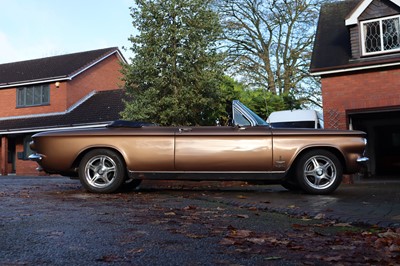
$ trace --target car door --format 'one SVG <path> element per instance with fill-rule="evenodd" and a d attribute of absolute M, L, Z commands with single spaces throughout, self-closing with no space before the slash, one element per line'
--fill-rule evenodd
<path fill-rule="evenodd" d="M 232 172 L 230 171 L 256 172 L 269 171 L 272 167 L 272 137 L 270 127 L 238 127 L 240 126 L 232 127 L 216 126 L 214 127 L 183 127 L 176 133 L 175 142 L 175 167 L 176 171 L 200 172 Z"/>

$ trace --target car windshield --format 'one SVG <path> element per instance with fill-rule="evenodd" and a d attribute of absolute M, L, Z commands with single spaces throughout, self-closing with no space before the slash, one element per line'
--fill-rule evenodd
<path fill-rule="evenodd" d="M 233 102 L 233 111 L 235 123 L 242 126 L 269 126 L 269 124 L 241 102 L 237 100 L 236 100 L 234 101 Z"/>

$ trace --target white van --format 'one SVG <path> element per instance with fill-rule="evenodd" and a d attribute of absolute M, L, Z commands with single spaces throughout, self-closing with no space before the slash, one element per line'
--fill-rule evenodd
<path fill-rule="evenodd" d="M 321 116 L 317 111 L 313 110 L 286 110 L 284 111 L 280 111 L 272 112 L 268 118 L 267 121 L 272 127 L 277 128 L 323 128 L 323 124 L 322 121 Z"/>

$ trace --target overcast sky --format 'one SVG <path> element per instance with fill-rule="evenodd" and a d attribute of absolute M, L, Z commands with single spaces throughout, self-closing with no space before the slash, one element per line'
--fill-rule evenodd
<path fill-rule="evenodd" d="M 128 37 L 134 33 L 129 8 L 134 5 L 134 0 L 0 0 L 0 64 L 5 63 L 32 59 L 110 47 L 118 47 L 127 59 L 131 58 L 131 53 L 123 51 L 122 47 L 131 47 Z"/>

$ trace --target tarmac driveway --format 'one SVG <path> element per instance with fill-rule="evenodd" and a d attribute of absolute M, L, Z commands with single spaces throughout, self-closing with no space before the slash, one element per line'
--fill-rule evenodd
<path fill-rule="evenodd" d="M 328 195 L 310 195 L 299 192 L 290 192 L 278 185 L 266 186 L 243 186 L 241 189 L 236 187 L 226 188 L 218 188 L 222 191 L 209 190 L 210 194 L 206 196 L 199 195 L 200 198 L 234 204 L 238 206 L 255 206 L 260 209 L 296 215 L 303 215 L 319 219 L 328 219 L 348 223 L 360 225 L 372 225 L 382 227 L 400 227 L 400 177 L 396 180 L 381 180 L 359 181 L 354 184 L 342 184 L 335 193 Z"/>
<path fill-rule="evenodd" d="M 399 258 L 397 251 L 384 251 L 374 235 L 364 235 L 359 231 L 341 234 L 341 227 L 331 227 L 328 220 L 335 220 L 336 225 L 347 227 L 346 223 L 399 227 L 400 217 L 400 182 L 363 182 L 352 185 L 342 185 L 333 195 L 319 196 L 290 192 L 278 186 L 253 186 L 232 182 L 143 182 L 139 190 L 127 193 L 104 195 L 88 193 L 82 190 L 79 181 L 61 177 L 30 177 L 0 176 L 0 265 L 126 265 L 299 265 L 338 264 L 349 265 L 360 263 L 392 262 Z"/>

